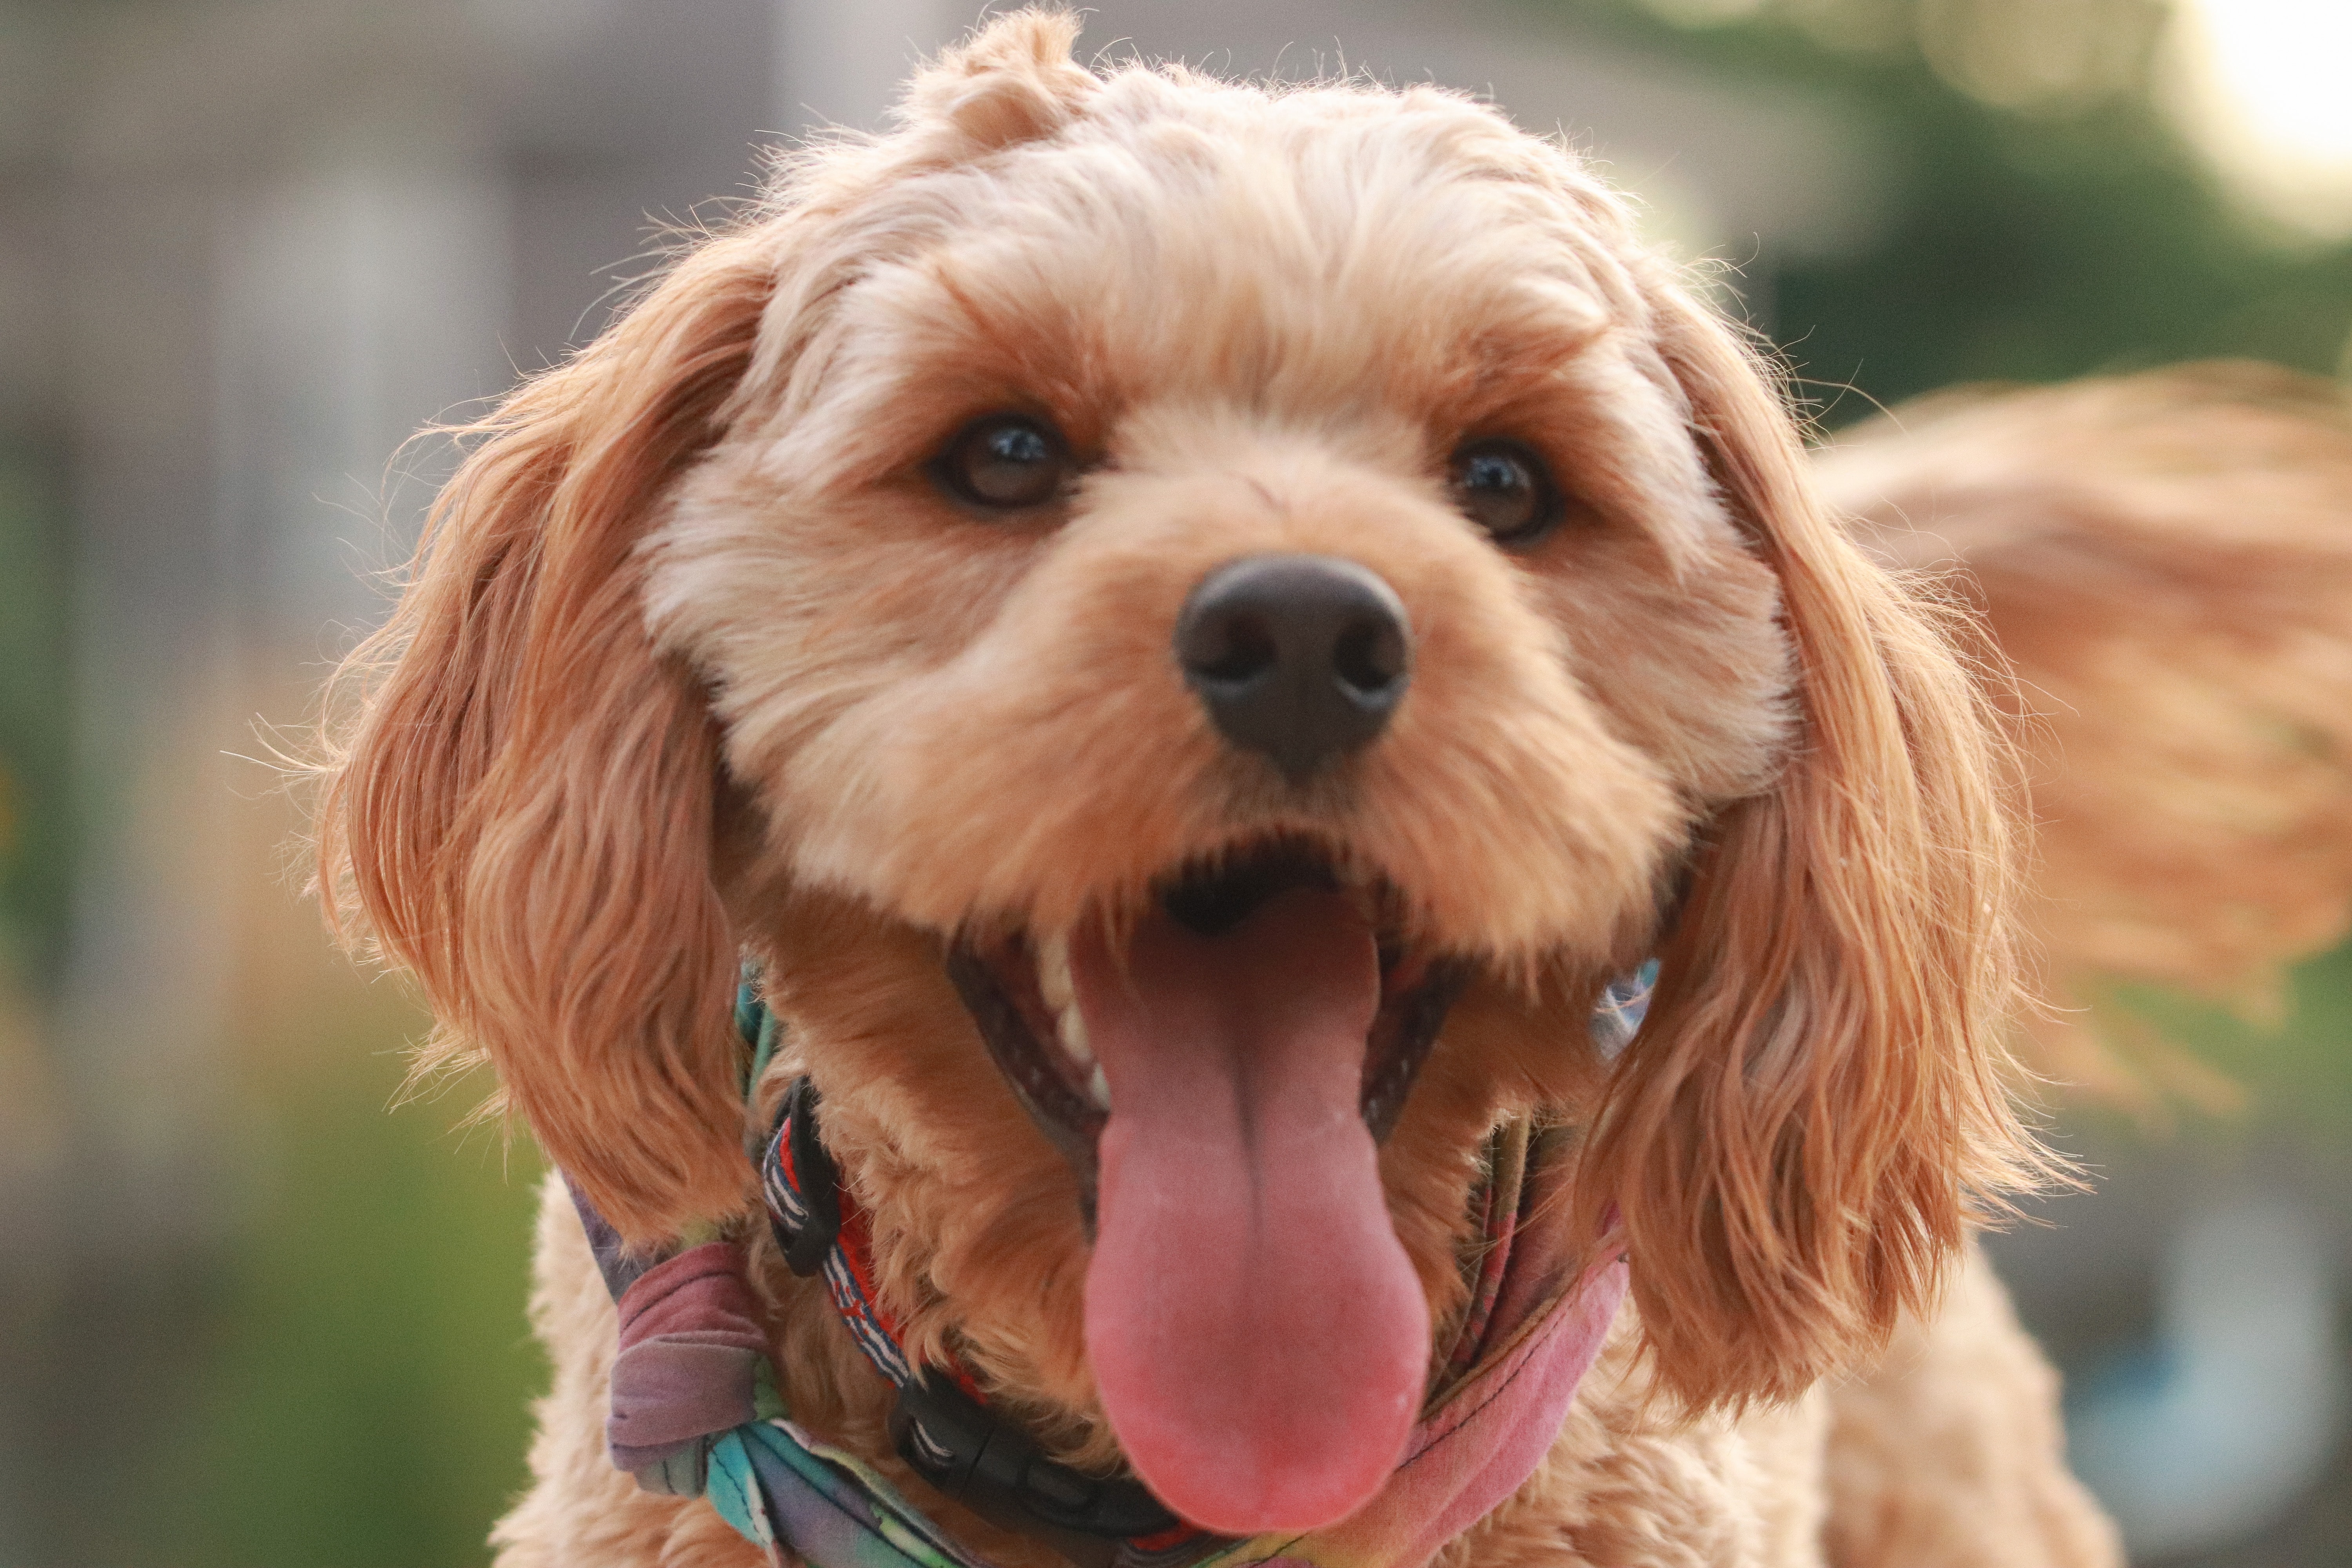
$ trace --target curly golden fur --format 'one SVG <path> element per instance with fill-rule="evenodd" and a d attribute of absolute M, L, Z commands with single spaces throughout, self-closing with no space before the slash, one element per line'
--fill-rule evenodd
<path fill-rule="evenodd" d="M 941 970 L 943 943 L 978 932 L 1053 937 L 1133 918 L 1171 870 L 1280 836 L 1375 872 L 1397 892 L 1405 936 L 1473 973 L 1378 1165 L 1390 1217 L 1438 1321 L 1458 1307 L 1465 1196 L 1488 1129 L 1537 1106 L 1586 1129 L 1572 1190 L 1583 1235 L 1622 1218 L 1635 1302 L 1544 1469 L 1444 1556 L 1459 1563 L 1789 1564 L 1894 1562 L 1905 1522 L 1958 1496 L 1946 1563 L 2105 1564 L 2114 1547 L 2059 1460 L 2046 1373 L 1977 1264 L 1959 1311 L 1931 1317 L 1976 1205 L 2035 1166 L 2004 1092 L 2012 981 L 2002 749 L 1935 612 L 1855 549 L 1818 498 L 1793 425 L 1750 351 L 1633 231 L 1623 206 L 1574 156 L 1454 94 L 1337 82 L 1276 90 L 1168 68 L 1082 69 L 1065 16 L 1004 16 L 915 79 L 890 136 L 829 142 L 786 163 L 761 205 L 688 253 L 602 339 L 509 396 L 439 502 L 398 611 L 345 668 L 357 697 L 322 801 L 323 863 L 344 921 L 423 984 L 447 1054 L 486 1057 L 512 1110 L 627 1237 L 657 1241 L 694 1221 L 756 1211 L 728 1010 L 740 953 L 761 959 L 846 1179 L 872 1216 L 879 1281 L 919 1358 L 954 1352 L 1066 1458 L 1119 1464 L 1080 1331 L 1087 1247 L 1074 1173 L 1020 1110 Z M 1170 627 L 1191 588 L 1223 561 L 1277 551 L 1344 556 L 1391 584 L 1415 631 L 1412 690 L 1386 734 L 1342 770 L 1294 787 L 1220 741 L 1170 658 Z M 500 1530 L 508 1563 L 746 1563 L 755 1558 L 701 1503 L 641 1494 L 604 1459 L 600 1427 L 614 1316 L 560 1194 L 542 1226 L 537 1316 L 557 1363 L 526 1499 Z M 823 1297 L 758 1255 L 786 1398 L 803 1423 L 867 1455 L 1000 1562 L 1055 1561 L 924 1491 L 883 1439 L 886 1396 Z M 929 462 L 972 417 L 1008 407 L 1052 419 L 1087 465 L 1084 480 L 1034 518 L 976 520 L 930 482 Z M 1979 1369 L 1929 1359 L 1904 1373 L 1992 1389 L 1921 1417 L 1984 1463 L 1960 1479 L 1876 1436 L 1899 1392 L 1853 1415 L 1820 1384 L 1898 1331 L 1993 1346 Z M 1570 521 L 1531 547 L 1498 550 L 1448 497 L 1446 454 L 1496 434 L 1537 450 L 1570 491 Z M 1664 970 L 1642 1037 L 1613 1064 L 1590 1048 L 1583 1022 L 1603 981 L 1654 952 Z"/>

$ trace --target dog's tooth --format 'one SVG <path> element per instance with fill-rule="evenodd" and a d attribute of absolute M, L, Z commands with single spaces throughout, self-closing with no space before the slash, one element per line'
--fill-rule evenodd
<path fill-rule="evenodd" d="M 1057 1041 L 1066 1055 L 1080 1066 L 1091 1065 L 1093 1058 L 1083 1016 L 1076 1005 L 1069 955 L 1069 942 L 1066 934 L 1058 934 L 1037 944 L 1036 963 L 1040 994 L 1055 1020 Z"/>
<path fill-rule="evenodd" d="M 1069 955 L 1069 943 L 1067 934 L 1056 934 L 1039 943 L 1036 955 L 1036 968 L 1041 994 L 1047 1006 L 1058 1016 L 1074 1010 L 1075 994 Z"/>
<path fill-rule="evenodd" d="M 1094 1067 L 1088 1081 L 1088 1089 L 1091 1099 L 1097 1109 L 1108 1113 L 1111 1108 L 1109 1087 L 1103 1068 L 1098 1064 Z"/>
<path fill-rule="evenodd" d="M 1060 1010 L 1055 1018 L 1058 1039 L 1065 1052 L 1081 1066 L 1091 1064 L 1094 1058 L 1083 1014 L 1073 1003 Z"/>

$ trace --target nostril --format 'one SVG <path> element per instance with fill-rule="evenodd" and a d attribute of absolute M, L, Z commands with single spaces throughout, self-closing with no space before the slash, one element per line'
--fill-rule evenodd
<path fill-rule="evenodd" d="M 1204 617 L 1187 629 L 1191 634 L 1180 653 L 1188 673 L 1200 679 L 1229 684 L 1245 682 L 1271 669 L 1280 657 L 1280 646 L 1273 629 L 1263 616 L 1244 610 Z"/>
<path fill-rule="evenodd" d="M 1342 629 L 1334 648 L 1334 671 L 1339 682 L 1361 700 L 1379 700 L 1393 693 L 1405 671 L 1407 658 L 1402 630 L 1393 619 L 1382 616 L 1358 618 Z"/>

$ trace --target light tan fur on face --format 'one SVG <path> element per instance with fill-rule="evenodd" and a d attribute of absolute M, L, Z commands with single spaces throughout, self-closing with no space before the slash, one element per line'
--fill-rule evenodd
<path fill-rule="evenodd" d="M 916 80 L 893 136 L 821 146 L 785 167 L 765 207 L 692 253 L 596 345 L 513 395 L 442 500 L 400 610 L 348 668 L 360 697 L 323 803 L 323 862 L 350 922 L 421 978 L 452 1050 L 483 1053 L 549 1152 L 632 1239 L 753 1207 L 726 1013 L 737 951 L 761 958 L 793 1054 L 824 1093 L 826 1138 L 872 1220 L 880 1285 L 919 1356 L 954 1350 L 1062 1455 L 1117 1466 L 1079 1333 L 1087 1247 L 1071 1173 L 1018 1110 L 940 970 L 950 940 L 1130 916 L 1177 866 L 1284 834 L 1387 879 L 1415 943 L 1475 973 L 1380 1163 L 1392 1220 L 1440 1320 L 1457 1304 L 1465 1194 L 1496 1120 L 1541 1104 L 1585 1127 L 1572 1215 L 1587 1237 L 1622 1224 L 1638 1304 L 1574 1460 L 1540 1472 L 1476 1554 L 1538 1561 L 1545 1541 L 1684 1536 L 1675 1554 L 1597 1561 L 1803 1562 L 1804 1475 L 1732 1455 L 1735 1412 L 1802 1391 L 1931 1304 L 1973 1201 L 2032 1163 L 2003 1096 L 2000 1026 L 2011 996 L 1999 761 L 1975 693 L 1932 617 L 1853 549 L 1816 502 L 1790 421 L 1741 343 L 1635 240 L 1621 204 L 1566 152 L 1452 94 L 1335 83 L 1280 91 L 1139 68 L 1099 78 L 1070 63 L 1071 20 L 1027 11 L 998 21 Z M 1412 687 L 1389 731 L 1357 759 L 1297 788 L 1217 739 L 1170 652 L 1177 608 L 1218 563 L 1272 551 L 1342 555 L 1392 586 L 1415 632 Z M 926 465 L 973 417 L 1007 408 L 1053 419 L 1087 466 L 1074 492 L 1038 516 L 981 517 L 943 498 Z M 810 1422 L 877 1456 L 881 1394 L 815 1294 L 767 1268 L 789 1394 Z M 1457 445 L 1499 435 L 1535 447 L 1573 496 L 1566 524 L 1527 549 L 1501 550 L 1453 509 L 1443 480 Z M 517 1562 L 545 1560 L 551 1508 L 608 1509 L 660 1523 L 583 1561 L 727 1561 L 676 1511 L 585 1479 L 579 1433 L 541 1440 L 543 1489 L 507 1529 Z M 541 1283 L 560 1369 L 550 1424 L 590 1420 L 603 1326 L 574 1260 Z M 1601 981 L 1655 951 L 1664 972 L 1642 1038 L 1612 1065 L 1592 1052 L 1584 1020 Z M 1698 1468 L 1650 1489 L 1633 1455 Z M 1723 1505 L 1667 1505 L 1685 1481 Z"/>

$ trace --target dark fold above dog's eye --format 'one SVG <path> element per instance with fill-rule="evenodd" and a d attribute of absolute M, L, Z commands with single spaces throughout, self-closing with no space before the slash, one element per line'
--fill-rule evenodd
<path fill-rule="evenodd" d="M 1029 416 L 1003 414 L 987 416 L 963 427 L 933 466 L 940 483 L 960 500 L 995 510 L 1037 506 L 1056 499 L 1065 489 L 1072 469 L 1066 445 L 1050 423 Z"/>
<path fill-rule="evenodd" d="M 1490 439 L 1468 443 L 1454 453 L 1450 464 L 1449 482 L 1455 502 L 1468 518 L 1488 532 L 1499 543 L 1516 545 L 1531 542 L 1557 523 L 1564 510 L 1562 495 L 1542 459 L 1526 446 L 1512 440 Z"/>

